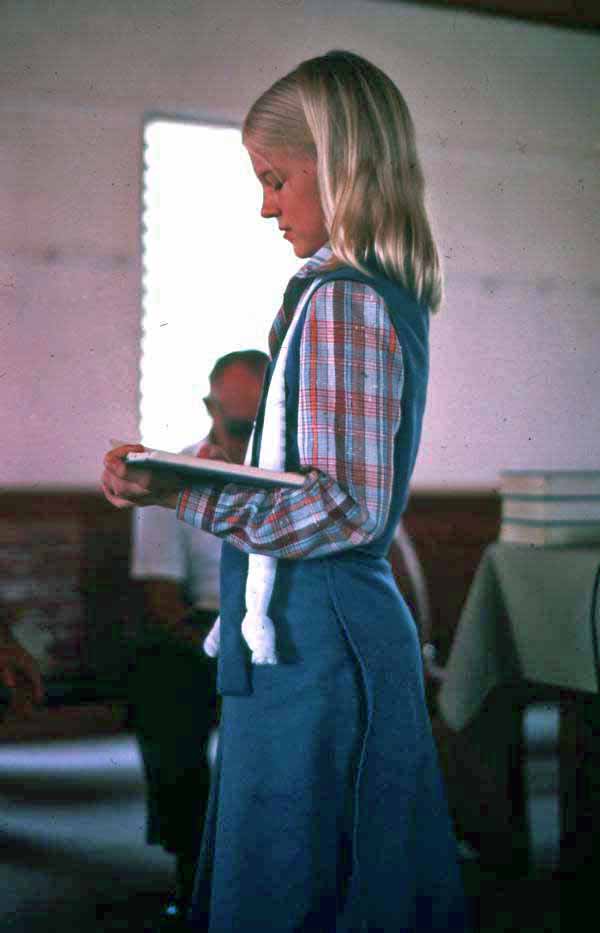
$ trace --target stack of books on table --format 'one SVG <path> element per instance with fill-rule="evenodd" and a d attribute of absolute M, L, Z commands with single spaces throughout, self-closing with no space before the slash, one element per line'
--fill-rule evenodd
<path fill-rule="evenodd" d="M 500 541 L 545 546 L 571 546 L 600 544 L 600 471 L 558 471 L 508 470 L 500 473 L 501 517 Z"/>

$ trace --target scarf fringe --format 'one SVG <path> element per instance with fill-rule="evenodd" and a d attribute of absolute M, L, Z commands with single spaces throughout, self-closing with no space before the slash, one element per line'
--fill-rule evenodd
<path fill-rule="evenodd" d="M 218 656 L 220 645 L 220 617 L 217 617 L 203 643 L 203 650 L 209 657 L 214 658 Z"/>
<path fill-rule="evenodd" d="M 258 665 L 273 665 L 278 663 L 274 623 L 268 614 L 269 606 L 274 586 L 278 559 L 269 556 L 250 553 L 248 560 L 248 572 L 245 595 L 246 603 L 246 613 L 241 626 L 242 635 L 251 651 L 252 663 Z M 269 387 L 265 407 L 261 446 L 258 466 L 266 469 L 281 470 L 285 468 L 286 400 L 285 389 L 285 367 L 289 345 L 303 309 L 321 283 L 319 278 L 313 280 L 300 299 L 281 346 Z M 204 643 L 204 651 L 213 658 L 218 654 L 220 639 L 220 619 L 217 619 Z M 249 444 L 249 454 L 252 448 L 253 435 Z"/>

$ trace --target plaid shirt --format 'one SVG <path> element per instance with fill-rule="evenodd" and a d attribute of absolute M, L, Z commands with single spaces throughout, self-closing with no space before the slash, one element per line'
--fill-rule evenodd
<path fill-rule="evenodd" d="M 244 551 L 285 558 L 318 557 L 367 543 L 379 536 L 385 528 L 392 496 L 394 439 L 400 425 L 403 366 L 401 347 L 383 300 L 371 287 L 351 281 L 331 281 L 313 294 L 301 338 L 298 433 L 301 470 L 307 474 L 303 487 L 294 489 L 258 490 L 232 483 L 220 488 L 204 486 L 184 490 L 179 499 L 177 514 L 181 520 L 217 535 Z M 283 304 L 270 331 L 269 342 L 272 355 L 279 349 L 291 321 L 299 296 L 331 254 L 327 245 L 310 258 L 288 285 Z"/>

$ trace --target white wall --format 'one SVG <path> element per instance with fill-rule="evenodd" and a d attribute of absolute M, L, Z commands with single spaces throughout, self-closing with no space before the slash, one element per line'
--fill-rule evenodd
<path fill-rule="evenodd" d="M 425 436 L 414 483 L 421 486 L 492 486 L 501 467 L 595 468 L 600 466 L 600 221 L 600 45 L 597 35 L 443 10 L 368 0 L 84 0 L 46 4 L 27 0 L 4 0 L 0 36 L 0 357 L 0 483 L 4 486 L 95 486 L 108 437 L 136 437 L 140 317 L 139 208 L 142 118 L 151 111 L 239 121 L 256 95 L 299 60 L 332 47 L 349 47 L 376 61 L 396 79 L 413 110 L 428 178 L 431 204 L 447 268 L 447 304 L 433 324 L 433 370 Z M 223 178 L 223 209 L 231 211 Z"/>

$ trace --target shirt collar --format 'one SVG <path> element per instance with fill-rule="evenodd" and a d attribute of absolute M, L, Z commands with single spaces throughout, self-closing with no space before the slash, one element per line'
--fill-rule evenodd
<path fill-rule="evenodd" d="M 307 277 L 316 275 L 319 268 L 325 263 L 331 259 L 333 252 L 328 242 L 315 253 L 305 263 L 296 274 L 296 277 Z"/>

